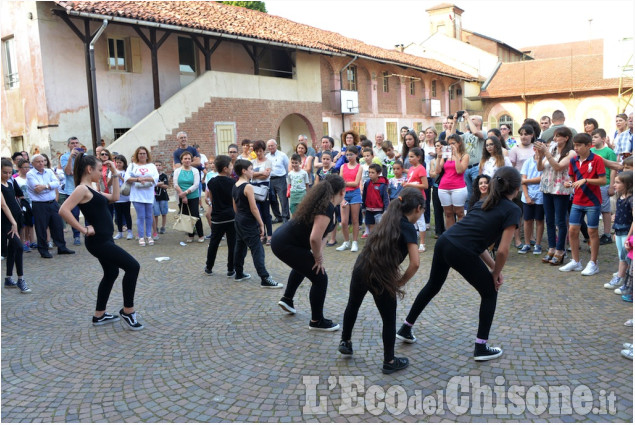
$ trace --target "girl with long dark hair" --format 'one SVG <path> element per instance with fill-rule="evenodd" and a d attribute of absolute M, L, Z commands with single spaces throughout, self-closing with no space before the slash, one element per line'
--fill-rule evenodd
<path fill-rule="evenodd" d="M 353 354 L 351 335 L 359 310 L 366 293 L 370 291 L 381 316 L 383 324 L 382 336 L 384 349 L 383 373 L 391 373 L 409 366 L 408 358 L 394 357 L 397 296 L 403 297 L 403 287 L 416 272 L 419 266 L 418 241 L 417 232 L 414 225 L 423 214 L 425 201 L 420 189 L 406 187 L 401 191 L 399 196 L 392 200 L 378 225 L 374 229 L 355 263 L 351 279 L 349 300 L 344 315 L 344 324 L 339 349 L 340 353 L 349 356 Z M 401 273 L 400 264 L 409 256 L 409 265 L 405 272 Z"/>
<path fill-rule="evenodd" d="M 512 201 L 520 189 L 521 179 L 519 172 L 512 167 L 502 167 L 497 171 L 492 180 L 487 198 L 477 203 L 463 219 L 447 230 L 436 243 L 428 282 L 419 293 L 406 319 L 397 334 L 397 338 L 409 343 L 414 343 L 416 339 L 412 332 L 412 326 L 428 304 L 440 291 L 447 278 L 450 268 L 455 269 L 479 292 L 481 299 L 479 318 L 479 325 L 474 348 L 474 360 L 479 361 L 489 360 L 502 356 L 502 350 L 497 347 L 488 347 L 487 342 L 495 311 L 498 291 L 504 282 L 502 271 L 508 257 L 510 244 L 520 219 L 521 209 Z M 495 261 L 490 255 L 486 248 L 500 240 Z"/>
<path fill-rule="evenodd" d="M 349 146 L 346 151 L 346 155 L 348 162 L 341 167 L 340 173 L 346 183 L 346 191 L 344 199 L 341 204 L 341 226 L 344 242 L 335 250 L 342 251 L 350 249 L 353 253 L 358 251 L 359 215 L 361 208 L 362 200 L 360 188 L 360 184 L 362 173 L 362 167 L 357 161 L 357 148 L 354 146 Z M 353 241 L 349 243 L 349 211 L 352 224 L 352 233 Z"/>
<path fill-rule="evenodd" d="M 103 161 L 111 169 L 112 177 L 112 193 L 100 193 L 91 188 L 92 184 L 100 181 L 102 174 L 102 163 L 95 156 L 79 153 L 75 159 L 73 174 L 76 188 L 62 205 L 59 211 L 60 216 L 73 227 L 85 235 L 85 244 L 88 252 L 98 259 L 104 271 L 104 275 L 99 285 L 97 296 L 96 310 L 92 320 L 94 327 L 120 320 L 119 316 L 107 313 L 105 308 L 114 283 L 118 276 L 120 268 L 125 272 L 122 283 L 123 307 L 119 313 L 122 319 L 122 325 L 126 330 L 137 331 L 144 327 L 138 320 L 134 305 L 134 296 L 140 265 L 131 255 L 114 243 L 112 235 L 114 230 L 113 221 L 108 206 L 110 202 L 116 202 L 119 198 L 119 175 L 114 163 L 110 161 Z M 83 227 L 70 211 L 77 205 L 90 225 Z"/>
<path fill-rule="evenodd" d="M 472 194 L 468 202 L 468 212 L 478 201 L 483 200 L 487 197 L 489 190 L 489 186 L 491 179 L 491 177 L 485 174 L 481 174 L 476 177 L 473 182 L 472 189 Z"/>
<path fill-rule="evenodd" d="M 342 177 L 329 173 L 325 178 L 308 191 L 304 198 L 298 206 L 293 218 L 278 229 L 274 234 L 272 240 L 272 251 L 279 259 L 291 267 L 285 294 L 278 303 L 283 310 L 290 314 L 295 314 L 296 310 L 293 303 L 294 294 L 306 276 L 312 283 L 309 297 L 311 306 L 312 318 L 309 324 L 309 330 L 332 331 L 339 329 L 339 325 L 324 317 L 323 309 L 328 283 L 328 277 L 326 273 L 323 256 L 323 252 L 328 235 L 337 225 L 334 215 L 336 205 L 340 203 L 344 197 L 345 191 L 345 182 Z"/>
<path fill-rule="evenodd" d="M 504 166 L 512 166 L 512 164 L 508 157 L 504 155 L 501 140 L 495 136 L 489 136 L 486 140 L 483 148 L 482 157 L 479 166 L 479 174 L 485 174 L 492 177 L 498 169 Z"/>

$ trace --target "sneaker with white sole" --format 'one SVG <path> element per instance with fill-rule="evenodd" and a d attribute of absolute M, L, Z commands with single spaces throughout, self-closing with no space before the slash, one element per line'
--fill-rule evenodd
<path fill-rule="evenodd" d="M 139 240 L 139 245 L 143 247 L 147 246 L 146 245 L 145 239 L 142 237 L 140 237 Z"/>
<path fill-rule="evenodd" d="M 353 241 L 351 245 L 351 252 L 356 252 L 360 249 L 358 247 L 358 243 L 357 241 Z"/>
<path fill-rule="evenodd" d="M 309 330 L 322 331 L 332 332 L 340 329 L 340 325 L 334 323 L 328 319 L 323 318 L 316 322 L 310 321 L 309 326 Z"/>
<path fill-rule="evenodd" d="M 227 271 L 226 276 L 228 278 L 233 278 L 235 275 L 236 274 L 234 270 L 230 270 L 232 271 Z"/>
<path fill-rule="evenodd" d="M 273 289 L 282 288 L 284 284 L 275 281 L 271 276 L 268 276 L 268 277 L 261 280 L 261 288 L 275 288 Z"/>
<path fill-rule="evenodd" d="M 137 313 L 135 312 L 128 314 L 124 313 L 122 308 L 119 313 L 121 318 L 122 326 L 124 329 L 132 331 L 138 331 L 143 329 L 144 327 L 137 319 Z"/>
<path fill-rule="evenodd" d="M 418 252 L 422 253 L 426 251 L 426 247 L 425 244 L 419 244 L 418 251 Z"/>
<path fill-rule="evenodd" d="M 92 322 L 93 326 L 100 326 L 120 320 L 119 316 L 111 314 L 110 314 L 106 312 L 99 318 L 94 316 L 92 318 Z"/>
<path fill-rule="evenodd" d="M 293 300 L 289 299 L 285 297 L 282 297 L 278 303 L 282 310 L 286 312 L 288 314 L 294 314 L 296 313 L 296 309 L 294 307 Z"/>
<path fill-rule="evenodd" d="M 117 240 L 123 238 L 123 234 L 122 232 L 118 232 L 113 238 L 115 240 Z"/>
<path fill-rule="evenodd" d="M 581 275 L 586 276 L 590 276 L 599 273 L 599 268 L 595 262 L 591 261 L 589 261 L 584 269 L 581 273 Z"/>
<path fill-rule="evenodd" d="M 630 360 L 633 360 L 633 349 L 632 347 L 629 349 L 625 349 L 621 351 L 621 355 L 626 358 Z"/>
<path fill-rule="evenodd" d="M 246 273 L 239 275 L 235 273 L 234 277 L 234 281 L 242 281 L 247 280 L 251 278 L 251 275 L 247 273 Z"/>
<path fill-rule="evenodd" d="M 627 293 L 628 289 L 626 285 L 624 283 L 622 286 L 614 290 L 614 293 L 618 295 L 623 295 Z"/>
<path fill-rule="evenodd" d="M 31 290 L 24 279 L 19 278 L 16 283 L 17 288 L 19 289 L 21 293 L 28 293 L 32 292 Z"/>
<path fill-rule="evenodd" d="M 353 355 L 353 351 L 352 342 L 350 341 L 346 341 L 342 340 L 339 345 L 338 350 L 344 357 L 350 357 Z"/>
<path fill-rule="evenodd" d="M 524 244 L 518 251 L 519 254 L 526 254 L 530 252 L 531 250 L 531 246 L 527 244 Z"/>
<path fill-rule="evenodd" d="M 502 348 L 496 347 L 491 347 L 486 344 L 475 343 L 474 356 L 474 361 L 485 361 L 494 359 L 502 356 L 503 352 Z"/>
<path fill-rule="evenodd" d="M 571 259 L 569 263 L 559 268 L 559 271 L 564 272 L 578 271 L 582 271 L 584 269 L 583 268 L 581 263 Z"/>
<path fill-rule="evenodd" d="M 132 232 L 130 231 L 129 230 L 126 238 L 127 240 L 131 240 L 134 239 L 134 236 Z"/>
<path fill-rule="evenodd" d="M 342 245 L 335 249 L 338 251 L 343 251 L 347 250 L 351 248 L 351 243 L 348 241 L 344 241 Z"/>
<path fill-rule="evenodd" d="M 614 275 L 611 280 L 607 283 L 604 284 L 604 288 L 613 290 L 620 287 L 621 285 L 621 279 L 619 276 L 615 275 Z"/>
<path fill-rule="evenodd" d="M 535 255 L 541 255 L 542 253 L 542 249 L 541 245 L 535 245 L 533 251 L 531 252 Z"/>
<path fill-rule="evenodd" d="M 147 243 L 148 245 L 153 246 L 155 242 L 152 237 L 148 237 L 150 238 L 147 238 Z"/>
<path fill-rule="evenodd" d="M 633 348 L 633 344 L 631 343 L 624 343 L 623 346 L 624 349 L 631 349 Z"/>
<path fill-rule="evenodd" d="M 399 330 L 398 330 L 396 334 L 396 338 L 404 342 L 412 344 L 412 343 L 416 342 L 417 339 L 412 332 L 412 327 L 407 325 L 404 323 Z"/>

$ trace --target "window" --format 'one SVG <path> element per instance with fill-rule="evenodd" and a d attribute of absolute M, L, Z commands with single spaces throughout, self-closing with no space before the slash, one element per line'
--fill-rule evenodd
<path fill-rule="evenodd" d="M 400 142 L 401 144 L 401 140 L 398 133 L 397 126 L 397 122 L 395 121 L 387 121 L 386 124 L 386 130 L 385 134 L 386 136 L 386 140 L 390 140 L 392 142 L 394 147 L 396 147 Z"/>
<path fill-rule="evenodd" d="M 322 124 L 323 126 L 322 135 L 330 135 L 329 124 L 329 122 L 325 121 L 324 120 Z"/>
<path fill-rule="evenodd" d="M 362 135 L 362 134 L 366 135 L 366 123 L 364 122 L 352 122 L 352 130 L 356 132 L 357 132 L 358 135 Z"/>
<path fill-rule="evenodd" d="M 2 59 L 4 72 L 5 88 L 10 89 L 19 87 L 19 80 L 14 37 L 11 37 L 2 41 Z"/>
<path fill-rule="evenodd" d="M 421 122 L 414 122 L 413 129 L 417 134 L 423 130 L 423 123 Z"/>
<path fill-rule="evenodd" d="M 382 75 L 383 75 L 383 91 L 384 93 L 388 93 L 389 91 L 389 80 L 390 74 L 389 76 L 388 72 L 384 71 Z"/>
<path fill-rule="evenodd" d="M 454 100 L 455 96 L 455 92 L 453 88 L 450 88 L 449 94 L 450 100 Z"/>
<path fill-rule="evenodd" d="M 24 147 L 23 136 L 18 136 L 16 137 L 11 137 L 11 152 L 16 152 L 25 150 Z"/>
<path fill-rule="evenodd" d="M 357 91 L 357 67 L 353 65 L 352 65 L 347 68 L 346 72 L 346 76 L 347 84 L 345 87 L 347 86 L 347 90 L 356 91 Z"/>
<path fill-rule="evenodd" d="M 220 154 L 227 155 L 229 145 L 236 142 L 236 134 L 235 123 L 215 123 L 216 145 L 216 154 L 219 155 Z"/>
<path fill-rule="evenodd" d="M 116 140 L 128 131 L 131 128 L 115 128 L 114 131 L 114 139 L 112 140 Z"/>
<path fill-rule="evenodd" d="M 439 134 L 444 131 L 442 123 L 435 123 L 434 125 L 435 129 L 437 132 L 437 134 Z"/>
<path fill-rule="evenodd" d="M 126 40 L 122 38 L 108 38 L 108 66 L 109 70 L 128 71 L 127 57 L 126 48 Z"/>
<path fill-rule="evenodd" d="M 507 114 L 503 114 L 499 119 L 498 127 L 499 126 L 500 128 L 500 125 L 505 124 L 509 125 L 510 128 L 513 129 L 513 118 L 509 115 Z"/>
<path fill-rule="evenodd" d="M 431 83 L 431 97 L 436 98 L 437 96 L 437 84 L 436 80 L 433 80 Z"/>
<path fill-rule="evenodd" d="M 197 74 L 196 53 L 194 42 L 191 38 L 178 37 L 179 68 L 181 74 Z"/>
<path fill-rule="evenodd" d="M 409 80 L 409 89 L 410 95 L 415 95 L 416 90 L 415 87 L 415 79 L 411 77 Z"/>

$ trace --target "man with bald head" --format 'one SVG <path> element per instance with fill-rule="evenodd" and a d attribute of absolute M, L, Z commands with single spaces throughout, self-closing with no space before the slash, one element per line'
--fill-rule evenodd
<path fill-rule="evenodd" d="M 555 110 L 552 114 L 551 123 L 552 121 L 552 126 L 546 130 L 543 130 L 540 136 L 540 138 L 547 142 L 551 142 L 553 140 L 556 129 L 560 128 L 565 126 L 565 117 L 564 113 L 560 110 Z M 567 127 L 571 130 L 573 137 L 577 134 L 576 130 L 570 127 Z"/>
<path fill-rule="evenodd" d="M 374 156 L 378 158 L 382 163 L 386 157 L 386 155 L 382 147 L 385 138 L 384 133 L 376 133 L 375 136 L 375 145 L 373 146 L 373 150 Z"/>
<path fill-rule="evenodd" d="M 267 141 L 267 152 L 266 157 L 271 161 L 272 167 L 270 177 L 270 198 L 271 210 L 276 218 L 271 222 L 276 223 L 286 222 L 289 218 L 289 210 L 288 199 L 286 196 L 287 188 L 286 177 L 289 167 L 289 159 L 285 153 L 277 149 L 277 143 L 275 139 L 271 139 Z"/>
<path fill-rule="evenodd" d="M 179 144 L 178 148 L 174 151 L 173 156 L 173 169 L 179 168 L 181 167 L 180 158 L 181 154 L 186 151 L 190 152 L 192 155 L 192 159 L 191 166 L 192 166 L 200 170 L 201 166 L 201 158 L 196 148 L 192 146 L 188 146 L 188 137 L 186 132 L 180 131 L 177 135 L 177 140 Z"/>

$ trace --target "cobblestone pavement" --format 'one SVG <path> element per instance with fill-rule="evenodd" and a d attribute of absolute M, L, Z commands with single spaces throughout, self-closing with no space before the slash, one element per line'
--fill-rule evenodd
<path fill-rule="evenodd" d="M 276 304 L 283 291 L 260 289 L 258 279 L 237 283 L 224 277 L 226 248 L 223 242 L 213 277 L 203 275 L 207 243 L 181 246 L 182 235 L 170 230 L 152 247 L 139 247 L 136 241 L 119 240 L 142 264 L 136 295 L 136 306 L 146 327 L 142 332 L 126 332 L 118 323 L 94 328 L 90 322 L 101 272 L 98 262 L 80 245 L 75 256 L 43 259 L 35 252 L 26 255 L 26 277 L 34 292 L 22 295 L 15 289 L 2 289 L 2 422 L 207 422 L 230 421 L 293 422 L 426 421 L 632 422 L 633 364 L 619 355 L 623 342 L 632 342 L 632 328 L 622 325 L 632 314 L 632 306 L 602 286 L 615 270 L 616 249 L 611 245 L 601 247 L 599 276 L 583 277 L 578 273 L 559 273 L 555 268 L 541 264 L 537 256 L 512 253 L 504 272 L 507 281 L 501 290 L 490 342 L 506 350 L 500 359 L 477 364 L 471 357 L 478 316 L 479 299 L 475 291 L 455 272 L 451 272 L 443 290 L 428 307 L 414 328 L 419 341 L 409 346 L 398 341 L 395 354 L 410 357 L 411 367 L 391 375 L 382 375 L 381 320 L 370 296 L 365 297 L 353 335 L 354 358 L 344 360 L 337 351 L 341 333 L 309 332 L 308 281 L 301 286 L 296 299 L 297 315 L 285 315 Z M 348 295 L 348 285 L 355 254 L 327 248 L 326 261 L 330 282 L 325 307 L 326 316 L 341 323 Z M 407 288 L 407 294 L 398 307 L 398 322 L 402 321 L 428 275 L 434 242 L 429 231 L 428 252 L 421 254 L 421 268 Z M 266 264 L 273 277 L 285 284 L 288 270 L 266 247 Z M 109 311 L 116 313 L 121 306 L 120 276 L 109 301 Z M 347 389 L 346 379 L 357 381 L 357 395 Z M 256 276 L 250 256 L 245 270 Z M 485 409 L 493 397 L 496 410 L 489 412 Z M 169 256 L 171 260 L 159 263 L 154 257 Z M 565 402 L 558 404 L 558 385 Z"/>

